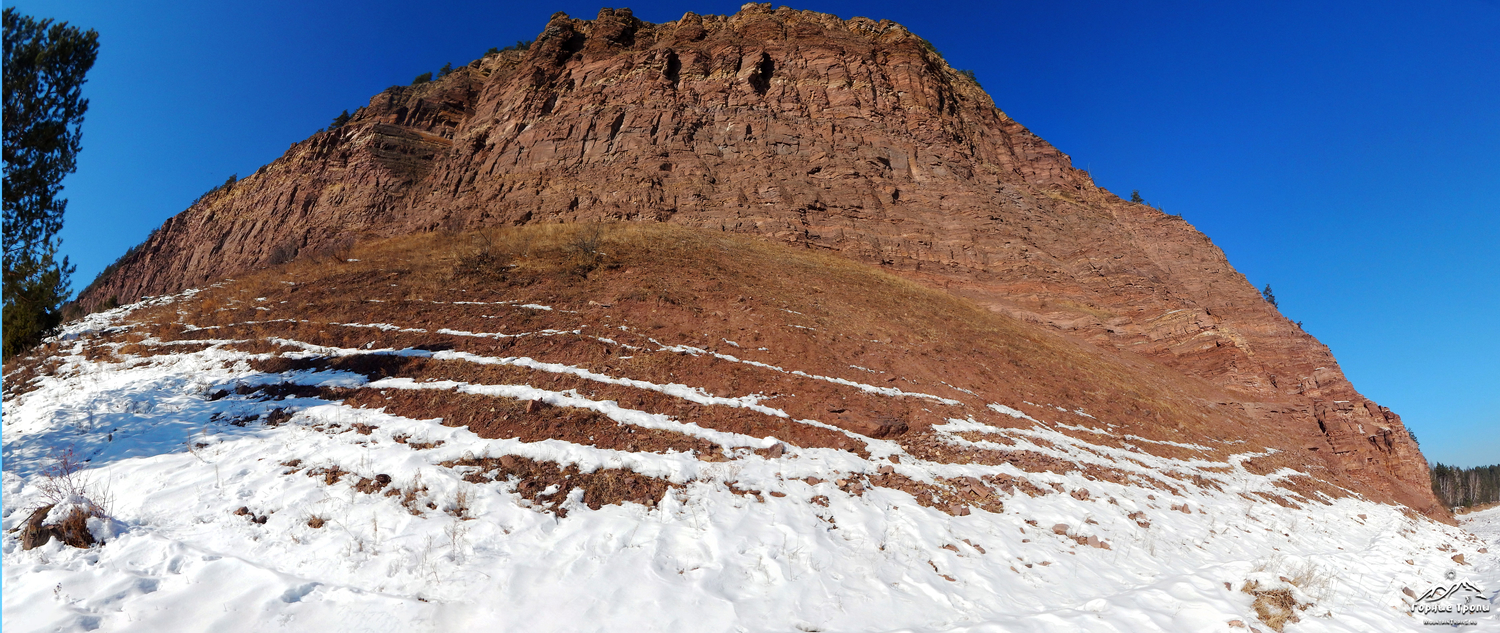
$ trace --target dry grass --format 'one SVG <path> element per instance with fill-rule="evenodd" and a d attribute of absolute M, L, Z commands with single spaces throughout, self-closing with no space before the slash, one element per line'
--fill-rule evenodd
<path fill-rule="evenodd" d="M 1325 570 L 1310 562 L 1292 566 L 1279 576 L 1280 580 L 1294 586 L 1312 601 L 1299 603 L 1291 590 L 1284 587 L 1263 587 L 1258 580 L 1247 581 L 1240 590 L 1254 597 L 1252 607 L 1258 619 L 1279 633 L 1287 624 L 1301 621 L 1298 612 L 1305 611 L 1320 601 L 1326 601 L 1332 589 L 1335 578 L 1331 571 Z M 1279 557 L 1274 557 L 1255 566 L 1252 572 L 1270 572 L 1283 567 L 1283 560 Z"/>

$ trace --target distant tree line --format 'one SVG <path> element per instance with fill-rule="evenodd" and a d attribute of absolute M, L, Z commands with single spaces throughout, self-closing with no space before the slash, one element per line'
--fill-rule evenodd
<path fill-rule="evenodd" d="M 1448 507 L 1466 507 L 1489 504 L 1500 502 L 1500 464 L 1465 469 L 1448 466 L 1440 463 L 1430 470 L 1433 491 Z"/>

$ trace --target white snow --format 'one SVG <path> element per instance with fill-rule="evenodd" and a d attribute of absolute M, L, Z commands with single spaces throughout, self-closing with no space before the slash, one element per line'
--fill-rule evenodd
<path fill-rule="evenodd" d="M 1495 598 L 1500 580 L 1500 509 L 1468 515 L 1461 530 L 1354 497 L 1282 507 L 1241 495 L 1252 492 L 1288 493 L 1275 483 L 1295 470 L 1259 477 L 1240 466 L 1248 451 L 1226 461 L 1174 459 L 1087 443 L 996 402 L 989 409 L 1036 424 L 1004 429 L 957 417 L 937 428 L 954 445 L 990 444 L 1123 471 L 1139 480 L 1129 485 L 1068 473 L 1028 473 L 1010 465 L 930 463 L 904 453 L 896 442 L 866 439 L 870 460 L 846 451 L 791 447 L 776 460 L 748 452 L 779 441 L 719 431 L 581 395 L 533 387 L 365 378 L 335 371 L 269 376 L 251 370 L 248 355 L 221 346 L 110 362 L 86 360 L 81 340 L 55 372 L 3 406 L 3 614 L 6 631 L 902 631 L 906 632 L 1229 631 L 1235 619 L 1264 631 L 1241 588 L 1249 580 L 1287 589 L 1313 604 L 1287 632 L 1423 630 L 1402 588 L 1422 593 L 1453 569 Z M 240 384 L 286 381 L 386 389 L 435 389 L 500 394 L 595 410 L 623 424 L 683 432 L 719 443 L 733 459 L 709 463 L 686 453 L 633 453 L 559 441 L 487 440 L 461 428 L 313 399 L 269 401 L 207 395 Z M 564 519 L 539 511 L 507 481 L 473 484 L 443 461 L 510 454 L 592 470 L 619 467 L 679 483 L 654 509 L 631 503 L 590 510 L 575 495 Z M 64 446 L 86 459 L 90 490 L 106 498 L 108 517 L 89 524 L 103 543 L 85 551 L 54 542 L 23 552 L 14 530 L 43 502 L 44 473 Z M 835 482 L 888 467 L 919 482 L 1005 474 L 1045 490 L 1088 490 L 1089 496 L 1001 494 L 1005 511 L 952 516 L 920 505 L 907 493 L 873 486 L 860 497 L 840 491 Z M 782 418 L 759 394 L 716 395 L 682 384 L 657 384 L 524 357 L 492 357 L 449 351 L 339 349 L 283 340 L 312 354 L 392 353 L 479 364 L 508 364 L 644 389 L 700 404 L 742 407 Z M 420 497 L 438 507 L 413 515 L 394 497 L 356 492 L 353 483 L 379 473 L 391 475 L 395 488 L 427 487 Z M 89 316 L 61 334 L 66 341 L 119 327 L 139 304 Z M 958 402 L 713 355 L 888 395 Z M 281 427 L 225 422 L 285 407 L 298 412 Z M 352 472 L 331 486 L 305 472 L 328 465 Z M 1221 489 L 1199 488 L 1166 472 L 1201 476 Z M 1009 443 L 969 442 L 953 433 L 969 431 Z M 730 492 L 729 483 L 763 492 L 763 500 Z M 467 497 L 470 521 L 454 516 L 460 493 Z M 1070 536 L 1098 537 L 1109 549 L 1078 544 Z M 707 350 L 657 344 L 665 351 L 708 354 Z M 375 427 L 368 435 L 345 431 L 357 423 Z M 1313 579 L 1294 586 L 1280 577 Z"/>

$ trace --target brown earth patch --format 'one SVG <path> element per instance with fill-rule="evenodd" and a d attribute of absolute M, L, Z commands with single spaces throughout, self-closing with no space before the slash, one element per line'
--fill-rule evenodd
<path fill-rule="evenodd" d="M 516 493 L 539 506 L 543 510 L 565 518 L 568 510 L 562 506 L 574 489 L 583 489 L 582 503 L 596 511 L 605 505 L 618 505 L 627 502 L 639 503 L 649 508 L 655 508 L 668 491 L 681 485 L 622 469 L 601 469 L 586 473 L 581 472 L 575 464 L 562 467 L 555 463 L 507 455 L 499 457 L 470 458 L 441 463 L 451 468 L 464 466 L 477 468 L 464 477 L 469 483 L 514 482 Z M 546 492 L 552 485 L 558 488 L 552 492 Z"/>
<path fill-rule="evenodd" d="M 903 448 L 914 457 L 924 460 L 945 463 L 997 465 L 1011 464 L 1027 472 L 1048 472 L 1060 474 L 1078 472 L 1088 479 L 1107 481 L 1124 485 L 1142 486 L 1155 489 L 1163 489 L 1176 492 L 1177 488 L 1159 479 L 1094 464 L 1083 464 L 1027 450 L 997 450 L 955 445 L 934 434 L 920 434 L 905 437 L 899 440 Z"/>
<path fill-rule="evenodd" d="M 841 433 L 737 407 L 697 404 L 652 390 L 597 381 L 576 376 L 515 366 L 479 364 L 462 361 L 376 353 L 300 359 L 277 357 L 249 361 L 256 370 L 272 373 L 306 370 L 355 372 L 373 380 L 390 377 L 408 377 L 419 381 L 448 380 L 473 384 L 517 384 L 555 391 L 575 390 L 594 400 L 613 400 L 623 406 L 637 410 L 668 415 L 674 419 L 706 428 L 758 437 L 776 436 L 797 446 L 842 449 L 864 454 L 864 446 Z M 471 398 L 466 401 L 481 407 L 466 414 L 460 407 L 444 406 L 450 414 L 441 416 L 429 414 L 422 417 L 462 420 L 478 433 L 484 434 L 470 423 L 473 414 L 492 408 Z M 340 399 L 345 395 L 328 395 Z"/>
<path fill-rule="evenodd" d="M 644 428 L 619 423 L 599 413 L 584 409 L 546 405 L 540 402 L 507 397 L 466 394 L 445 390 L 423 390 L 389 389 L 382 393 L 372 388 L 326 390 L 326 399 L 343 400 L 346 405 L 363 408 L 380 408 L 391 414 L 416 419 L 442 418 L 443 426 L 464 427 L 485 439 L 518 439 L 524 442 L 534 442 L 551 439 L 615 450 L 658 453 L 683 452 L 704 456 L 722 454 L 723 448 L 706 440 L 670 431 Z"/>

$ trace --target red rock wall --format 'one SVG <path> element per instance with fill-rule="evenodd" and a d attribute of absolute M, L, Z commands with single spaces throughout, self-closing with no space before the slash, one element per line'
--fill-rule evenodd
<path fill-rule="evenodd" d="M 1267 304 L 1210 240 L 1180 218 L 1122 200 L 1095 185 L 1060 152 L 999 111 L 982 88 L 950 67 L 923 40 L 895 24 L 750 4 L 734 16 L 685 16 L 675 23 L 649 24 L 607 8 L 592 22 L 556 14 L 529 50 L 488 56 L 428 85 L 392 88 L 378 95 L 345 126 L 295 144 L 280 160 L 169 220 L 134 258 L 80 297 L 84 305 L 174 291 L 299 255 L 330 251 L 356 238 L 499 224 L 609 220 L 666 221 L 747 233 L 839 252 L 941 287 L 1022 319 L 1055 327 L 1113 352 L 1142 356 L 1240 394 L 1230 405 L 1288 430 L 1310 459 L 1350 472 L 1366 483 L 1369 494 L 1442 515 L 1429 488 L 1425 461 L 1396 415 L 1362 398 L 1343 377 L 1330 351 Z"/>

